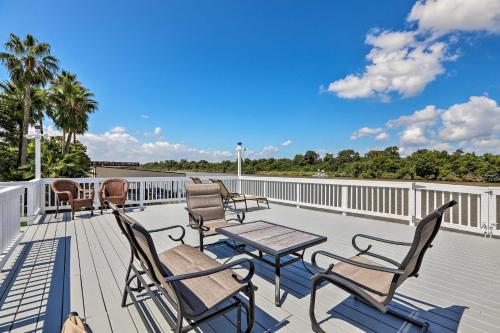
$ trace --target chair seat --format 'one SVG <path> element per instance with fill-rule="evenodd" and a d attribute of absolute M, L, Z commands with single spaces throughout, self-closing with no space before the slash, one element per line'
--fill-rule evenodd
<path fill-rule="evenodd" d="M 212 236 L 217 234 L 218 233 L 214 230 L 217 228 L 232 226 L 240 223 L 234 222 L 229 222 L 224 219 L 218 219 L 214 220 L 204 221 L 203 226 L 211 229 L 208 231 L 204 231 L 203 234 L 205 237 L 208 236 Z"/>
<path fill-rule="evenodd" d="M 378 302 L 383 303 L 387 298 L 390 287 L 394 274 L 390 273 L 372 270 L 353 265 L 343 262 L 338 262 L 331 272 L 351 282 L 353 282 L 360 287 Z M 365 257 L 361 256 L 355 256 L 349 259 L 362 263 L 379 266 L 382 266 L 380 264 Z"/>
<path fill-rule="evenodd" d="M 267 198 L 259 196 L 253 195 L 245 195 L 246 200 L 267 200 Z"/>
<path fill-rule="evenodd" d="M 186 311 L 186 315 L 191 318 L 194 318 L 213 308 L 243 290 L 246 285 L 238 283 L 232 276 L 235 272 L 231 270 L 227 270 L 201 277 L 176 282 L 181 295 L 181 301 Z M 185 274 L 220 267 L 221 264 L 207 255 L 195 248 L 188 245 L 183 244 L 163 252 L 158 256 L 165 269 L 173 275 Z M 168 286 L 165 285 L 168 291 Z"/>

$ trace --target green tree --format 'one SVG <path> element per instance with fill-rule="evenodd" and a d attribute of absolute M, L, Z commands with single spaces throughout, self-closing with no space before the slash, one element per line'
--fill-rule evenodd
<path fill-rule="evenodd" d="M 72 139 L 76 142 L 76 134 L 84 134 L 88 129 L 88 120 L 89 114 L 97 110 L 97 102 L 93 99 L 94 95 L 87 89 L 76 79 L 76 75 L 63 70 L 62 73 L 55 79 L 49 92 L 49 99 L 52 105 L 52 117 L 57 128 L 62 129 L 63 133 L 62 152 L 67 153 Z"/>
<path fill-rule="evenodd" d="M 49 43 L 40 42 L 31 35 L 27 35 L 25 39 L 21 40 L 18 36 L 10 33 L 8 41 L 5 44 L 6 52 L 0 52 L 0 60 L 6 67 L 12 81 L 22 84 L 24 88 L 24 99 L 21 150 L 20 163 L 26 163 L 27 145 L 27 141 L 26 136 L 30 122 L 32 102 L 31 97 L 31 91 L 33 87 L 45 85 L 59 69 L 57 59 L 51 55 L 51 49 Z"/>

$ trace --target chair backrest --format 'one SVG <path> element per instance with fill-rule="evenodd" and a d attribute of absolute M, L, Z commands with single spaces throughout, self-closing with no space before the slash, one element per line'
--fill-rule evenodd
<path fill-rule="evenodd" d="M 225 218 L 220 189 L 219 185 L 215 184 L 186 184 L 187 202 L 188 208 L 192 210 L 193 212 L 202 216 L 205 222 L 206 221 Z M 195 222 L 190 220 L 191 223 Z"/>
<path fill-rule="evenodd" d="M 79 194 L 78 185 L 78 183 L 68 179 L 59 179 L 52 182 L 51 185 L 52 190 L 56 193 L 57 196 L 60 201 L 69 201 L 69 196 L 65 193 L 57 193 L 60 192 L 68 191 L 72 193 L 74 199 L 78 198 Z"/>
<path fill-rule="evenodd" d="M 417 226 L 412 244 L 408 253 L 400 265 L 399 269 L 404 271 L 404 274 L 397 277 L 397 286 L 401 285 L 406 279 L 406 278 L 417 275 L 421 265 L 424 256 L 427 250 L 430 246 L 440 228 L 444 212 L 449 208 L 455 205 L 458 202 L 452 200 L 429 214 L 420 221 Z"/>
<path fill-rule="evenodd" d="M 231 195 L 229 191 L 225 185 L 221 180 L 217 179 L 210 179 L 213 183 L 218 185 L 220 188 L 220 194 L 225 198 Z"/>
<path fill-rule="evenodd" d="M 128 183 L 129 182 L 124 179 L 119 178 L 115 178 L 113 179 L 109 179 L 103 182 L 101 185 L 102 190 L 105 197 L 114 196 L 125 197 L 127 193 L 128 189 Z"/>
<path fill-rule="evenodd" d="M 152 275 L 151 277 L 158 283 L 162 283 L 164 277 L 168 276 L 168 275 L 160 261 L 157 254 L 154 243 L 148 231 L 138 222 L 128 215 L 120 211 L 115 207 L 112 206 L 114 214 L 120 228 L 127 238 L 134 254 L 134 255 L 141 263 L 145 267 L 150 271 Z"/>
<path fill-rule="evenodd" d="M 190 177 L 193 182 L 193 183 L 198 184 L 203 184 L 203 183 L 200 178 L 196 177 Z"/>

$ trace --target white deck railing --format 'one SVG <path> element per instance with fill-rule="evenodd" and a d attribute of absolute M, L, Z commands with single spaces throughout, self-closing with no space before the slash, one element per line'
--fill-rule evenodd
<path fill-rule="evenodd" d="M 220 177 L 231 191 L 236 191 L 246 194 L 253 194 L 267 197 L 271 201 L 305 207 L 312 207 L 346 213 L 402 220 L 412 225 L 428 213 L 453 198 L 459 203 L 445 214 L 443 225 L 449 228 L 478 233 L 488 233 L 500 235 L 500 187 L 469 186 L 419 182 L 322 179 L 267 177 L 235 176 Z M 185 201 L 185 184 L 191 180 L 185 177 L 158 177 L 156 178 L 126 178 L 130 183 L 127 203 L 142 205 Z M 0 187 L 7 184 L 21 187 L 19 212 L 22 220 L 32 221 L 38 214 L 55 209 L 56 200 L 50 186 L 54 179 L 42 179 L 25 182 L 0 183 Z M 80 183 L 83 188 L 95 190 L 95 207 L 99 207 L 97 189 L 104 179 L 96 178 L 79 178 L 74 180 Z"/>
<path fill-rule="evenodd" d="M 21 231 L 20 219 L 21 217 L 21 210 L 23 195 L 23 186 L 9 186 L 7 187 L 0 187 L 0 271 L 5 262 L 4 258 L 8 258 L 9 253 L 15 246 L 16 242 L 19 238 Z"/>
<path fill-rule="evenodd" d="M 459 185 L 451 185 L 438 183 L 354 180 L 320 179 L 270 177 L 255 177 L 243 176 L 240 180 L 242 193 L 265 196 L 273 201 L 297 205 L 331 210 L 341 212 L 395 219 L 405 220 L 412 225 L 430 212 L 444 203 L 454 199 L 459 203 L 446 213 L 444 217 L 443 226 L 454 229 L 479 233 L 486 233 L 500 235 L 500 187 L 494 187 Z"/>

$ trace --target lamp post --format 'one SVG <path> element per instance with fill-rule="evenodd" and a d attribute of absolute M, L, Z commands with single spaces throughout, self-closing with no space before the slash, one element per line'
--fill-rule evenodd
<path fill-rule="evenodd" d="M 39 125 L 35 125 L 35 127 L 34 134 L 29 134 L 25 136 L 29 139 L 34 138 L 35 140 L 35 179 L 41 179 L 41 139 L 43 135 L 41 133 L 41 126 Z"/>
<path fill-rule="evenodd" d="M 236 149 L 237 153 L 237 165 L 238 185 L 237 192 L 241 192 L 241 155 L 244 150 L 245 150 L 243 147 L 241 142 L 238 142 L 237 145 Z"/>

